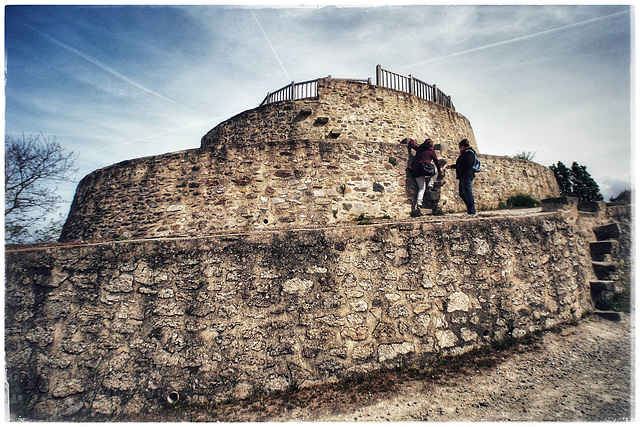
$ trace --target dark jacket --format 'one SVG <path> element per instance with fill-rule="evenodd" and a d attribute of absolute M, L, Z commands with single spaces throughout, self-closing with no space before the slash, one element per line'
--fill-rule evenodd
<path fill-rule="evenodd" d="M 409 147 L 415 150 L 416 154 L 412 163 L 408 167 L 411 171 L 415 171 L 419 168 L 421 163 L 428 163 L 433 162 L 437 169 L 441 175 L 441 165 L 439 160 L 433 147 L 426 148 L 426 144 L 424 147 L 415 143 L 414 141 L 409 141 Z"/>
<path fill-rule="evenodd" d="M 452 169 L 456 169 L 456 175 L 457 179 L 464 178 L 471 179 L 475 178 L 475 170 L 474 172 L 473 167 L 475 160 L 475 152 L 472 147 L 467 147 L 457 159 L 455 165 L 452 165 Z"/>

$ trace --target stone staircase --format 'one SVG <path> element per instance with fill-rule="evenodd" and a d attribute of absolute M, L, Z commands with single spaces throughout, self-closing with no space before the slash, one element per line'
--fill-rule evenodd
<path fill-rule="evenodd" d="M 441 191 L 443 184 L 444 177 L 439 175 L 434 183 L 432 190 L 426 189 L 423 199 L 423 209 L 431 209 L 433 215 L 442 214 L 439 202 L 441 198 Z M 435 144 L 434 149 L 437 153 L 443 169 L 444 170 L 447 160 L 441 158 L 442 144 Z M 455 177 L 455 171 L 452 170 L 447 172 Z M 418 212 L 413 211 L 411 216 L 419 216 Z"/>
<path fill-rule="evenodd" d="M 440 209 L 439 202 L 441 197 L 442 179 L 443 179 L 440 175 L 434 183 L 433 190 L 426 190 L 423 200 L 423 205 L 424 207 L 432 210 L 432 214 L 436 215 L 440 213 Z"/>
<path fill-rule="evenodd" d="M 617 312 L 597 309 L 598 304 L 602 301 L 603 296 L 613 294 L 619 291 L 616 286 L 615 276 L 617 269 L 617 265 L 612 259 L 612 254 L 615 254 L 618 248 L 618 239 L 620 235 L 620 228 L 618 222 L 607 224 L 593 229 L 595 235 L 597 240 L 590 243 L 590 250 L 593 270 L 596 278 L 590 281 L 590 290 L 592 299 L 596 309 L 596 314 L 606 319 L 617 321 L 621 320 L 621 314 Z"/>

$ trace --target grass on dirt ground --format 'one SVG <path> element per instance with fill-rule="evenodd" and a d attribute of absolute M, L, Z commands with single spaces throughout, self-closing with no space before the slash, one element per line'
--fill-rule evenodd
<path fill-rule="evenodd" d="M 113 421 L 157 422 L 162 421 L 182 421 L 255 422 L 266 421 L 273 417 L 296 408 L 331 411 L 335 408 L 356 407 L 363 404 L 371 404 L 394 395 L 405 381 L 414 380 L 437 383 L 442 383 L 458 376 L 481 372 L 493 367 L 510 355 L 520 353 L 541 350 L 538 344 L 545 332 L 538 332 L 519 339 L 510 338 L 494 341 L 491 346 L 483 347 L 461 355 L 444 356 L 420 366 L 400 361 L 395 368 L 349 378 L 333 384 L 318 385 L 301 389 L 296 383 L 285 392 L 258 395 L 242 401 L 233 400 L 205 405 L 178 405 L 154 414 L 140 414 L 134 417 L 121 418 Z M 560 326 L 551 331 L 560 332 Z"/>

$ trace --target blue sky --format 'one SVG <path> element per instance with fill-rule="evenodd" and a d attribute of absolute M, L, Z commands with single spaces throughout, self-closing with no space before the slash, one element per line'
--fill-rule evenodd
<path fill-rule="evenodd" d="M 544 165 L 579 162 L 595 177 L 606 200 L 631 186 L 633 178 L 632 121 L 632 10 L 629 6 L 489 5 L 432 6 L 428 5 L 338 7 L 322 5 L 303 7 L 213 6 L 6 6 L 5 11 L 5 134 L 17 136 L 24 134 L 54 136 L 65 149 L 79 154 L 76 183 L 59 187 L 61 194 L 70 204 L 78 181 L 88 173 L 123 160 L 199 147 L 201 137 L 217 124 L 245 110 L 257 107 L 267 93 L 292 82 L 330 76 L 348 78 L 375 78 L 376 65 L 435 84 L 453 99 L 457 111 L 470 120 L 481 153 L 510 156 L 523 151 L 536 153 L 534 160 Z M 68 203 L 60 208 L 66 216 Z"/>

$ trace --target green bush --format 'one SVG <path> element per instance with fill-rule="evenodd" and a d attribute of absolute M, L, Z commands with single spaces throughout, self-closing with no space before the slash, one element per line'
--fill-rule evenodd
<path fill-rule="evenodd" d="M 542 203 L 536 199 L 528 195 L 522 194 L 517 194 L 513 196 L 510 196 L 506 203 L 508 209 L 519 208 L 530 208 L 537 207 L 542 205 Z"/>

